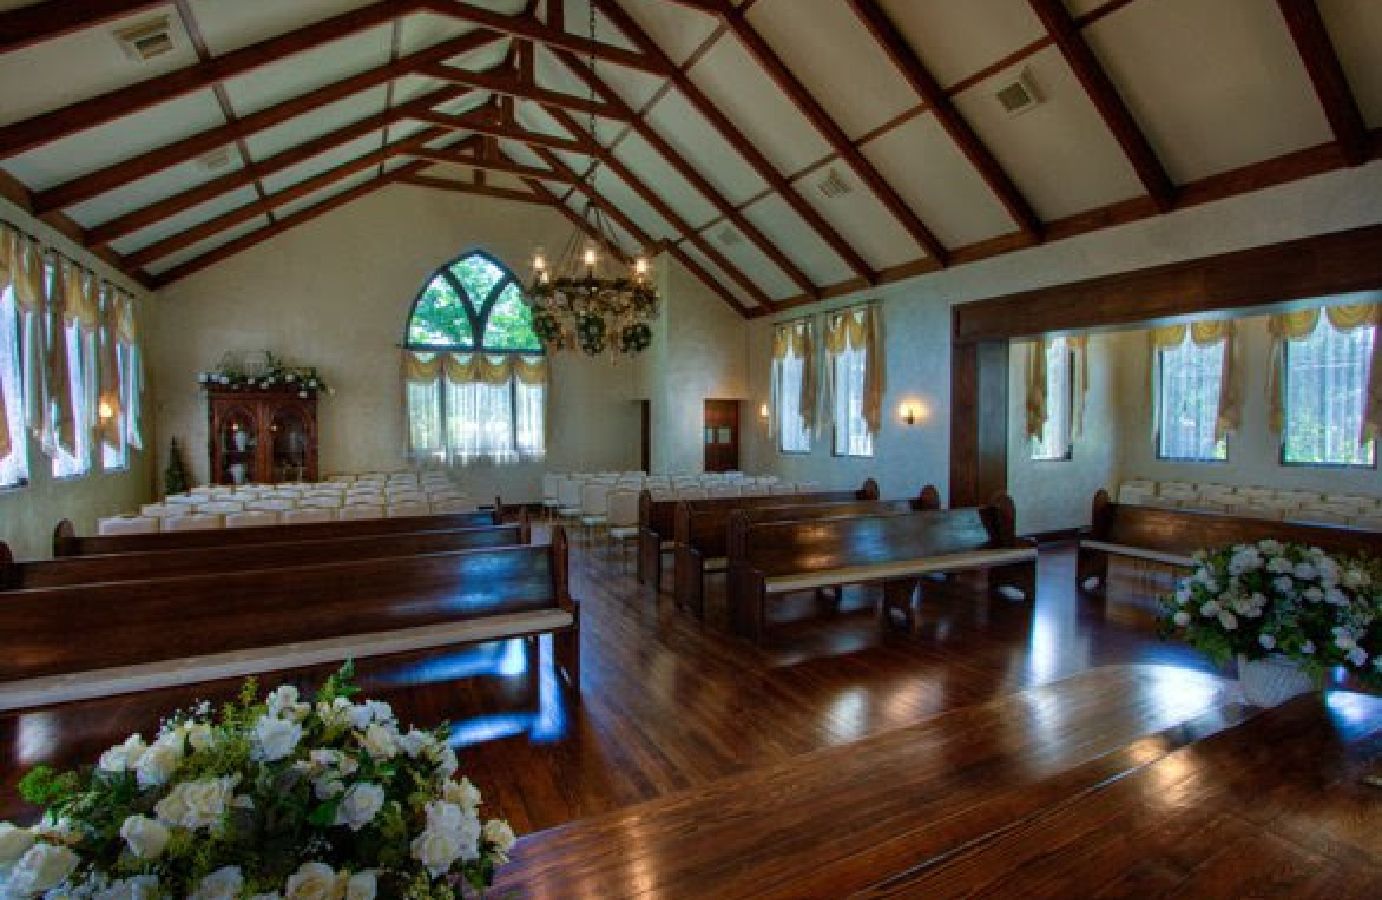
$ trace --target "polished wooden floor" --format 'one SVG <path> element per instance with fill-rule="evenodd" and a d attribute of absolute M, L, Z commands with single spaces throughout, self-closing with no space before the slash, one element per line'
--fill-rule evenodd
<path fill-rule="evenodd" d="M 544 646 L 541 665 L 529 669 L 519 642 L 363 663 L 361 681 L 370 695 L 391 701 L 403 722 L 450 722 L 465 770 L 485 790 L 493 812 L 507 817 L 520 833 L 543 829 L 860 739 L 1104 665 L 1152 662 L 1207 673 L 1206 661 L 1182 647 L 1159 642 L 1148 614 L 1135 603 L 1102 604 L 1075 596 L 1072 552 L 1059 548 L 1043 552 L 1036 603 L 997 602 L 962 586 L 931 590 L 923 603 L 920 635 L 880 634 L 865 596 L 849 597 L 841 615 L 822 621 L 809 602 L 779 615 L 797 620 L 777 625 L 762 648 L 728 637 L 719 626 L 723 612 L 713 578 L 706 624 L 674 609 L 669 597 L 639 586 L 623 560 L 583 549 L 573 554 L 573 594 L 583 601 L 583 705 L 566 704 L 550 671 L 550 646 Z M 0 716 L 0 817 L 28 816 L 13 790 L 19 773 L 42 761 L 70 765 L 89 761 L 128 732 L 153 730 L 162 711 L 232 694 L 237 682 L 225 682 Z M 283 679 L 309 686 L 322 675 L 309 670 Z M 1127 577 L 1123 596 L 1147 594 L 1136 576 Z"/>

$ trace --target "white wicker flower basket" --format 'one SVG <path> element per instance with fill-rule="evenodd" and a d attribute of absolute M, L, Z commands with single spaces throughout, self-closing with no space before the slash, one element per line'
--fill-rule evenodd
<path fill-rule="evenodd" d="M 1293 661 L 1280 655 L 1252 661 L 1239 654 L 1238 661 L 1239 678 L 1246 703 L 1262 707 L 1275 707 L 1296 696 L 1319 689 L 1318 681 L 1303 670 Z"/>

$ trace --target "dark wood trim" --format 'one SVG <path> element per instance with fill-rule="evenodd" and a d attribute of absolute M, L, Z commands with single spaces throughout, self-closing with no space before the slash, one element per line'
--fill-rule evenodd
<path fill-rule="evenodd" d="M 1344 157 L 1349 165 L 1360 165 L 1368 159 L 1368 130 L 1315 0 L 1278 0 L 1278 5 Z"/>
<path fill-rule="evenodd" d="M 1083 37 L 1080 24 L 1070 13 L 1063 0 L 1029 0 L 1032 8 L 1072 69 L 1110 131 L 1120 145 L 1147 192 L 1162 212 L 1169 210 L 1175 203 L 1175 187 L 1161 162 L 1115 86 Z"/>
<path fill-rule="evenodd" d="M 212 151 L 241 137 L 247 137 L 332 103 L 342 100 L 406 75 L 421 61 L 447 58 L 479 48 L 497 39 L 498 35 L 486 31 L 470 33 L 400 59 L 397 63 L 365 71 L 242 117 L 235 126 L 219 126 L 35 193 L 34 204 L 38 214 L 71 206 Z"/>
<path fill-rule="evenodd" d="M 167 74 L 152 78 L 0 127 L 0 159 L 9 158 L 225 81 L 294 55 L 388 22 L 417 8 L 418 0 L 379 0 L 373 3 Z"/>
<path fill-rule="evenodd" d="M 873 269 L 856 249 L 803 197 L 797 192 L 790 182 L 681 69 L 673 65 L 660 48 L 633 18 L 614 0 L 593 0 L 597 8 L 627 37 L 646 53 L 660 57 L 671 69 L 669 76 L 672 83 L 698 113 L 705 117 L 718 134 L 734 148 L 755 171 L 831 248 L 858 277 L 871 281 Z"/>
<path fill-rule="evenodd" d="M 948 252 L 916 213 L 854 144 L 846 133 L 797 78 L 749 22 L 741 8 L 727 12 L 723 17 L 732 33 L 772 80 L 825 139 L 838 156 L 845 161 L 897 221 L 931 258 L 943 265 L 948 261 Z"/>
<path fill-rule="evenodd" d="M 1034 209 L 955 105 L 922 61 L 916 51 L 876 0 L 849 0 L 852 9 L 891 62 L 983 179 L 1023 233 L 1033 240 L 1040 240 L 1043 225 Z"/>
<path fill-rule="evenodd" d="M 475 72 L 440 63 L 419 65 L 415 71 L 419 74 L 442 81 L 490 91 L 503 96 L 533 101 L 586 115 L 593 114 L 617 122 L 632 122 L 635 116 L 625 104 L 606 101 L 591 101 L 587 98 L 559 91 L 548 90 L 511 74 L 502 74 L 496 71 Z M 531 46 L 530 42 L 522 42 L 519 46 Z"/>
<path fill-rule="evenodd" d="M 1007 339 L 981 342 L 954 342 L 951 349 L 951 394 L 949 507 L 954 508 L 981 505 L 1007 489 L 1008 351 Z"/>
<path fill-rule="evenodd" d="M 418 174 L 398 179 L 399 183 L 438 190 L 547 206 L 549 202 L 548 198 L 538 194 L 502 187 L 460 181 L 452 179 Z"/>
<path fill-rule="evenodd" d="M 1081 529 L 1077 527 L 1056 529 L 1032 533 L 1022 536 L 1039 544 L 1048 544 L 1065 542 L 1074 540 L 1079 537 Z"/>
<path fill-rule="evenodd" d="M 515 162 L 506 158 L 497 158 L 489 156 L 480 156 L 457 152 L 451 148 L 437 149 L 422 147 L 409 152 L 410 156 L 434 163 L 469 167 L 478 171 L 496 172 L 522 178 L 530 178 L 566 184 L 572 183 L 568 177 L 554 171 Z"/>
<path fill-rule="evenodd" d="M 429 110 L 411 112 L 408 118 L 447 129 L 491 136 L 496 138 L 517 141 L 536 148 L 558 150 L 591 157 L 599 155 L 602 151 L 593 141 L 580 135 L 569 138 L 564 138 L 530 131 L 518 126 L 498 123 L 481 111 L 475 111 L 461 115 L 448 114 Z"/>
<path fill-rule="evenodd" d="M 1211 311 L 1240 311 L 1278 302 L 1310 299 L 1351 292 L 1382 289 L 1382 225 L 1373 225 L 1041 289 L 954 306 L 954 337 L 957 342 L 1013 338 L 1070 330 L 1122 327 Z"/>
<path fill-rule="evenodd" d="M 0 55 L 109 23 L 125 17 L 166 5 L 167 0 L 49 0 L 27 6 L 0 12 Z"/>

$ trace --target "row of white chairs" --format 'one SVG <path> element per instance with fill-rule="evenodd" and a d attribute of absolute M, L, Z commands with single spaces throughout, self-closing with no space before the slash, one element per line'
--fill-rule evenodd
<path fill-rule="evenodd" d="M 1334 494 L 1304 490 L 1171 481 L 1156 482 L 1145 479 L 1133 479 L 1120 484 L 1118 502 L 1128 504 L 1224 513 L 1255 518 L 1344 525 L 1382 531 L 1382 498 L 1355 494 Z"/>
<path fill-rule="evenodd" d="M 286 524 L 297 524 L 417 516 L 470 510 L 438 508 L 425 504 L 397 504 L 388 506 L 378 505 L 361 505 L 336 508 L 306 508 L 283 510 L 247 510 L 222 513 L 208 512 L 193 512 L 171 516 L 148 515 L 103 517 L 97 521 L 97 533 L 101 535 L 143 534 L 221 529 Z"/>

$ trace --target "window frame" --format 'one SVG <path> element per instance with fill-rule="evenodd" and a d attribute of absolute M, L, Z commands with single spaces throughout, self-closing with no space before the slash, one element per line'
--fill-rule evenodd
<path fill-rule="evenodd" d="M 17 300 L 13 294 L 15 288 L 12 283 L 0 290 L 0 315 L 8 307 L 14 330 L 13 353 L 15 384 L 11 385 L 14 394 L 12 407 L 7 404 L 7 412 L 18 420 L 18 429 L 11 432 L 12 454 L 20 457 L 19 469 L 23 472 L 15 481 L 6 483 L 0 482 L 0 494 L 24 490 L 32 484 L 34 474 L 29 431 L 24 421 L 25 400 L 22 381 L 24 368 L 25 314 L 20 311 Z M 38 328 L 42 332 L 42 322 L 37 322 Z"/>
<path fill-rule="evenodd" d="M 1296 341 L 1284 340 L 1281 374 L 1281 392 L 1282 425 L 1279 441 L 1277 460 L 1279 466 L 1286 468 L 1365 471 L 1378 469 L 1378 440 L 1374 439 L 1371 443 L 1371 461 L 1366 463 L 1288 461 L 1286 456 L 1291 417 L 1290 402 L 1290 382 L 1292 371 L 1290 360 L 1291 348 Z M 1322 310 L 1317 328 L 1334 327 Z M 1377 326 L 1372 326 L 1374 343 L 1382 337 Z"/>
<path fill-rule="evenodd" d="M 1057 463 L 1073 461 L 1074 439 L 1074 420 L 1075 386 L 1074 380 L 1075 364 L 1075 349 L 1063 338 L 1058 338 L 1063 344 L 1065 352 L 1063 357 L 1066 369 L 1066 410 L 1063 454 L 1056 456 L 1038 456 L 1035 449 L 1041 445 L 1038 440 L 1029 438 L 1029 461 L 1037 463 Z M 1047 394 L 1049 403 L 1051 374 L 1049 364 L 1047 370 Z M 1037 345 L 1033 345 L 1029 352 L 1034 352 Z"/>
<path fill-rule="evenodd" d="M 1154 452 L 1156 461 L 1180 464 L 1226 465 L 1232 460 L 1231 435 L 1226 434 L 1224 438 L 1224 455 L 1221 459 L 1217 457 L 1173 456 L 1163 454 L 1162 449 L 1164 437 L 1163 422 L 1156 422 L 1156 444 Z M 1183 346 L 1157 349 L 1157 364 L 1161 373 L 1156 389 L 1158 393 L 1158 409 L 1163 417 L 1166 408 L 1165 389 L 1166 362 L 1164 358 L 1166 353 L 1180 350 Z M 1184 342 L 1196 349 L 1206 349 L 1194 344 L 1188 330 Z M 1221 352 L 1228 352 L 1227 344 L 1221 341 L 1217 346 L 1221 347 Z M 1224 390 L 1221 377 L 1219 391 Z"/>

